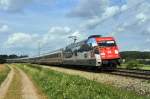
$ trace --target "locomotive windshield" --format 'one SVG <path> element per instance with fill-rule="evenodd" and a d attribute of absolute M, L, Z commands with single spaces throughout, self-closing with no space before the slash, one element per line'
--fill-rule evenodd
<path fill-rule="evenodd" d="M 116 46 L 116 45 L 115 41 L 101 41 L 103 42 L 99 42 L 98 45 L 101 47 L 107 47 Z"/>

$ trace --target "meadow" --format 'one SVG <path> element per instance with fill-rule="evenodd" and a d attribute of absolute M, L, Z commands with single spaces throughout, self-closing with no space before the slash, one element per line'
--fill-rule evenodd
<path fill-rule="evenodd" d="M 0 86 L 3 81 L 4 81 L 8 74 L 10 70 L 10 68 L 6 65 L 0 65 Z"/>
<path fill-rule="evenodd" d="M 48 69 L 43 68 L 38 66 L 38 65 L 29 65 L 18 64 L 17 66 L 21 68 L 23 70 L 30 76 L 33 81 L 39 88 L 43 92 L 50 98 L 48 99 L 149 99 L 149 97 L 144 96 L 140 96 L 131 91 L 129 91 L 122 89 L 116 88 L 108 85 L 102 84 L 85 78 L 79 77 L 81 76 L 70 75 L 55 71 Z"/>

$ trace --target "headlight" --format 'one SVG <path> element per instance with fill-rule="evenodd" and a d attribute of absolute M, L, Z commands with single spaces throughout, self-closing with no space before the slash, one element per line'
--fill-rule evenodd
<path fill-rule="evenodd" d="M 115 50 L 115 54 L 118 54 L 119 53 L 118 50 Z"/>
<path fill-rule="evenodd" d="M 101 55 L 105 55 L 105 53 L 101 53 Z"/>

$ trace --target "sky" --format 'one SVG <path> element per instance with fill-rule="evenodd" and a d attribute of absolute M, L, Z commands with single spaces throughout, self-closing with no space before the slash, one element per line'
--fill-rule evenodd
<path fill-rule="evenodd" d="M 98 34 L 104 36 L 113 36 L 116 40 L 119 47 L 120 51 L 150 51 L 150 0 L 0 0 L 0 54 L 19 54 L 17 55 L 26 54 L 32 56 L 37 55 L 39 47 L 40 46 L 41 53 L 47 53 L 54 50 L 64 47 L 74 41 L 68 37 L 71 36 L 77 36 L 78 41 L 85 39 L 90 35 Z"/>

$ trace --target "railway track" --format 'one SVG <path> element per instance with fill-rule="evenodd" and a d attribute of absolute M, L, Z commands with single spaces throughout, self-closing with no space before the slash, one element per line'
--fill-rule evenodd
<path fill-rule="evenodd" d="M 100 71 L 95 68 L 91 67 L 92 68 L 85 68 L 84 66 L 84 68 L 81 66 L 80 65 L 77 69 L 76 65 L 74 68 L 74 66 L 72 67 L 65 67 L 63 68 L 67 68 L 79 70 L 88 72 L 103 73 L 117 75 L 121 76 L 130 77 L 141 79 L 150 80 L 150 70 L 141 70 L 133 69 L 129 70 L 129 69 L 118 68 L 114 71 L 110 72 L 111 71 Z"/>
<path fill-rule="evenodd" d="M 111 74 L 124 76 L 137 78 L 142 79 L 150 80 L 150 70 L 138 70 L 134 69 L 130 70 L 129 69 L 125 69 L 117 68 L 119 69 L 115 69 L 117 70 L 109 73 Z"/>
<path fill-rule="evenodd" d="M 60 66 L 63 68 L 67 68 L 68 69 L 69 68 L 70 69 L 83 71 L 90 72 L 99 73 L 103 73 L 115 75 L 123 76 L 137 78 L 141 79 L 150 80 L 150 70 L 143 70 L 131 69 L 133 70 L 126 69 L 118 68 L 114 71 L 110 72 L 112 71 L 101 71 L 97 69 L 92 67 L 88 68 L 86 68 L 82 66 Z M 52 66 L 55 67 L 59 67 L 57 66 Z M 48 66 L 44 66 L 47 67 L 48 69 Z"/>

